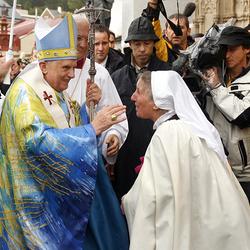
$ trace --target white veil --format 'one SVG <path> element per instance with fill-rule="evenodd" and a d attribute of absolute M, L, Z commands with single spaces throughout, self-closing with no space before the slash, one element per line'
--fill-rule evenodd
<path fill-rule="evenodd" d="M 209 147 L 215 151 L 220 157 L 223 161 L 227 161 L 223 146 L 218 132 L 214 126 L 209 122 L 205 116 L 194 98 L 192 94 L 179 74 L 174 71 L 153 71 L 151 78 L 151 85 L 153 98 L 155 105 L 161 109 L 167 110 L 172 113 L 177 115 L 179 119 L 183 121 L 189 125 L 194 133 L 199 137 L 204 139 L 207 143 Z"/>

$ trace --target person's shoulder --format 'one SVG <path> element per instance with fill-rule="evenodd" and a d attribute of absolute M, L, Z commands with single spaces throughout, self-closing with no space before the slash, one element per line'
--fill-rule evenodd
<path fill-rule="evenodd" d="M 105 78 L 110 76 L 109 72 L 108 71 L 105 67 L 100 64 L 96 62 L 95 64 L 96 72 L 97 77 L 100 77 Z"/>
<path fill-rule="evenodd" d="M 115 77 L 119 77 L 122 76 L 120 77 L 124 76 L 124 73 L 125 75 L 127 71 L 128 73 L 130 66 L 128 65 L 124 65 L 124 66 L 118 69 L 114 72 L 113 72 L 111 76 L 115 78 Z"/>
<path fill-rule="evenodd" d="M 107 63 L 108 68 L 109 67 L 114 68 L 114 70 L 113 71 L 118 69 L 122 67 L 124 64 L 125 66 L 125 59 L 124 55 L 120 52 L 114 49 L 110 48 L 109 51 Z"/>
<path fill-rule="evenodd" d="M 242 84 L 240 83 L 245 84 L 250 84 L 250 66 L 243 71 L 245 72 L 241 72 L 243 73 L 232 83 L 235 84 Z"/>
<path fill-rule="evenodd" d="M 22 79 L 18 77 L 15 80 L 10 87 L 7 93 L 7 94 L 6 98 L 9 99 L 17 98 L 18 96 L 23 95 L 29 95 L 29 94 L 34 92 L 32 88 Z"/>
<path fill-rule="evenodd" d="M 169 62 L 165 62 L 159 59 L 156 55 L 152 55 L 149 66 L 149 70 L 170 70 L 171 68 L 171 66 Z"/>
<path fill-rule="evenodd" d="M 192 133 L 188 125 L 184 122 L 178 119 L 179 120 L 170 120 L 163 123 L 159 126 L 155 133 L 156 136 L 161 137 L 163 136 L 169 138 L 174 138 L 178 140 L 181 140 L 181 138 L 190 138 L 192 137 Z"/>
<path fill-rule="evenodd" d="M 119 51 L 115 49 L 111 48 L 109 48 L 109 56 L 119 58 L 124 59 L 124 54 L 123 54 Z"/>

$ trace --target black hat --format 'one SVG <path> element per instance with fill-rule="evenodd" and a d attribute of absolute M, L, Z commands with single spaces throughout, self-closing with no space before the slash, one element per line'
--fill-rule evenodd
<path fill-rule="evenodd" d="M 129 27 L 128 31 L 128 35 L 125 41 L 125 43 L 126 43 L 132 40 L 139 40 L 144 41 L 149 40 L 158 41 L 159 39 L 155 34 L 153 26 L 149 19 L 141 16 L 142 17 L 136 18 L 138 19 L 133 20 Z"/>
<path fill-rule="evenodd" d="M 229 26 L 225 28 L 222 30 L 218 43 L 218 44 L 223 45 L 234 46 L 243 45 L 250 46 L 250 34 L 246 29 L 239 27 L 233 26 Z"/>

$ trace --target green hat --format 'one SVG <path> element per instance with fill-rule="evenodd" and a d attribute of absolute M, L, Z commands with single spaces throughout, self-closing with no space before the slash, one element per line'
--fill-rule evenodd
<path fill-rule="evenodd" d="M 148 40 L 159 41 L 159 39 L 155 34 L 153 26 L 149 19 L 141 16 L 142 17 L 136 18 L 138 19 L 133 20 L 129 27 L 128 31 L 128 35 L 125 41 L 125 43 L 126 43 L 132 40 L 144 41 Z"/>

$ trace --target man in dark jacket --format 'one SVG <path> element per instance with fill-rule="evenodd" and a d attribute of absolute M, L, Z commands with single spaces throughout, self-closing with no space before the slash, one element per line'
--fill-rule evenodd
<path fill-rule="evenodd" d="M 153 121 L 140 119 L 136 115 L 136 108 L 134 104 L 131 100 L 131 97 L 136 88 L 136 80 L 139 73 L 145 70 L 155 71 L 156 70 L 166 70 L 170 69 L 169 64 L 162 61 L 157 58 L 154 53 L 154 45 L 158 38 L 155 34 L 150 20 L 144 17 L 140 17 L 131 22 L 128 32 L 128 36 L 125 42 L 130 44 L 131 53 L 126 56 L 127 64 L 112 74 L 112 78 L 117 89 L 123 104 L 127 106 L 127 115 L 129 126 L 129 133 L 125 142 L 119 152 L 114 171 L 115 171 L 115 182 L 114 187 L 119 199 L 121 198 L 132 186 L 136 178 L 135 167 L 140 164 L 140 157 L 143 157 L 153 134 Z"/>
<path fill-rule="evenodd" d="M 108 28 L 105 26 L 100 24 L 95 26 L 95 61 L 105 67 L 109 72 L 111 74 L 115 71 L 123 66 L 124 66 L 124 55 L 120 52 L 116 50 L 109 47 L 109 42 L 110 32 Z"/>

